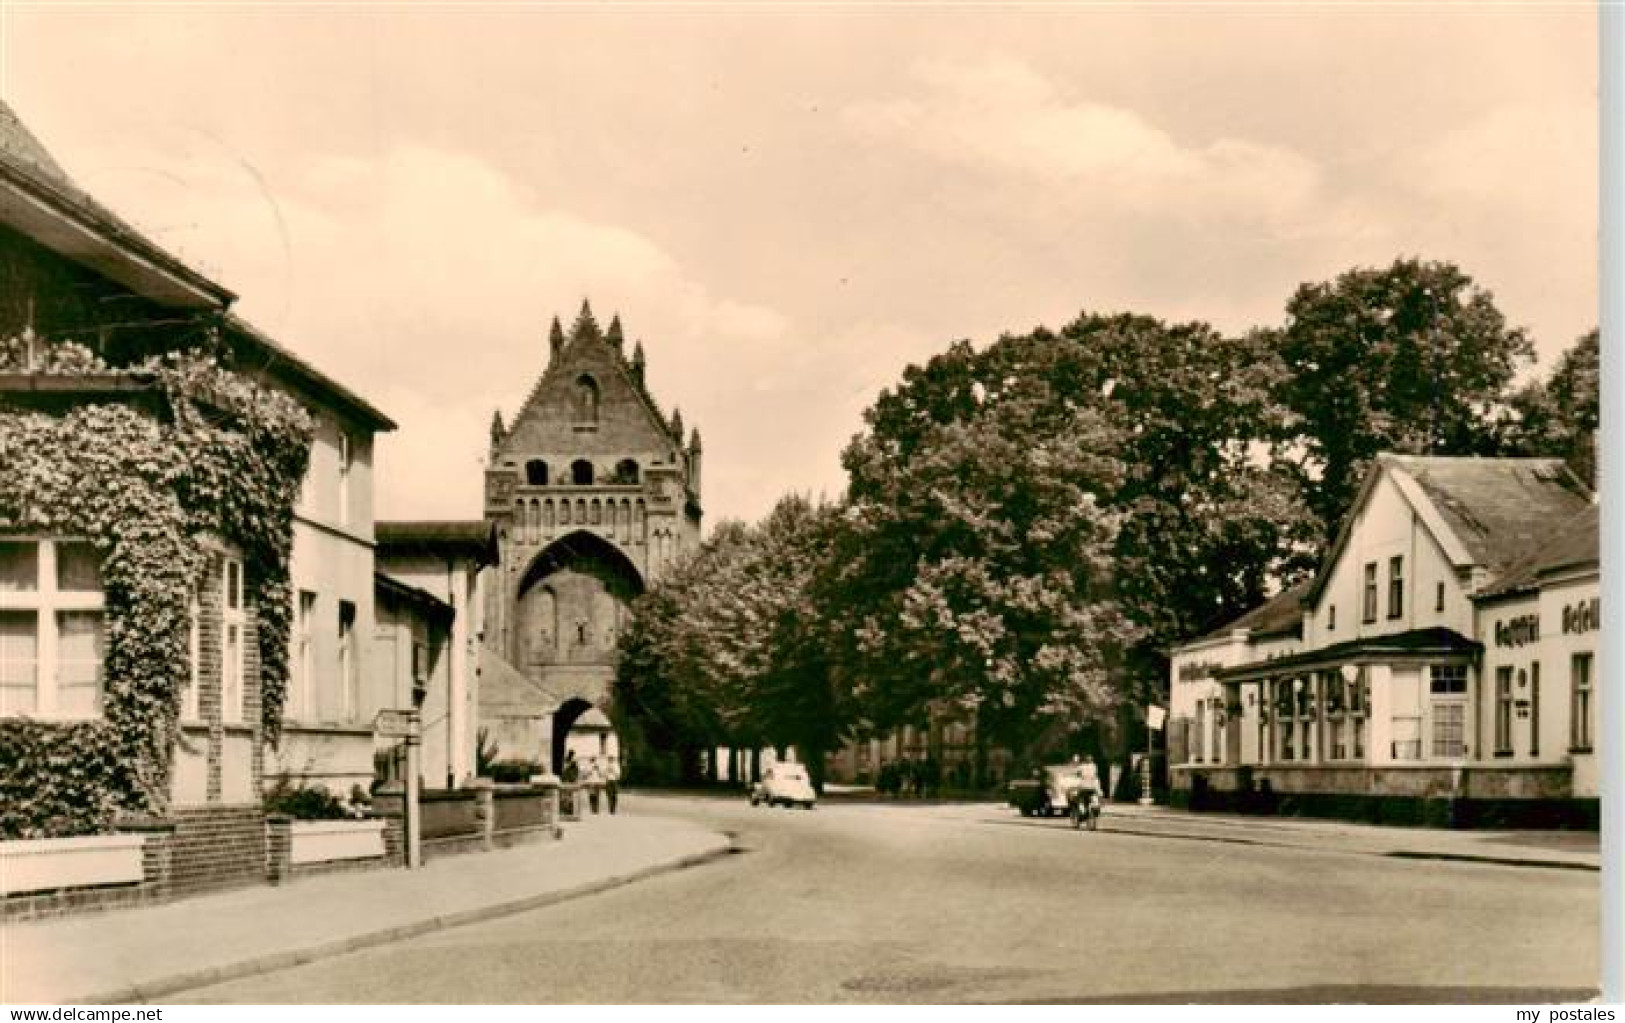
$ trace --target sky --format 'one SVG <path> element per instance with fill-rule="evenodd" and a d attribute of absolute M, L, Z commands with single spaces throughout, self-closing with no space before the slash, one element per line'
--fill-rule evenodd
<path fill-rule="evenodd" d="M 156 240 L 239 294 L 236 311 L 397 420 L 376 451 L 379 518 L 478 518 L 483 464 L 492 411 L 511 417 L 545 365 L 550 318 L 571 321 L 584 298 L 646 347 L 651 392 L 704 435 L 706 522 L 761 516 L 788 491 L 839 496 L 846 482 L 838 458 L 878 393 L 952 342 L 1063 324 L 1083 311 L 1131 311 L 1237 331 L 1279 323 L 1297 285 L 1411 256 L 1457 262 L 1534 338 L 1542 371 L 1597 320 L 1597 27 L 1592 5 L 1059 5 L 489 5 L 37 4 L 0 0 L 0 92 L 77 182 Z"/>

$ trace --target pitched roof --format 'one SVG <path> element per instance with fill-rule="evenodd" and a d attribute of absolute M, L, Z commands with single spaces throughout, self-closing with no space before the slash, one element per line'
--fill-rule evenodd
<path fill-rule="evenodd" d="M 59 187 L 66 189 L 75 188 L 66 173 L 4 100 L 0 97 L 0 154 L 13 161 L 29 167 L 38 177 L 57 183 Z"/>
<path fill-rule="evenodd" d="M 1400 633 L 1361 637 L 1328 646 L 1214 670 L 1214 678 L 1226 681 L 1236 681 L 1295 671 L 1308 671 L 1366 660 L 1381 661 L 1396 657 L 1425 658 L 1431 656 L 1467 656 L 1482 653 L 1482 644 L 1445 627 L 1432 627 Z"/>
<path fill-rule="evenodd" d="M 417 606 L 434 619 L 448 621 L 456 616 L 452 605 L 429 592 L 376 570 L 374 576 L 375 594 L 387 595 L 403 602 Z"/>
<path fill-rule="evenodd" d="M 1495 458 L 1419 456 L 1382 453 L 1368 473 L 1308 595 L 1310 602 L 1318 599 L 1353 530 L 1358 514 L 1384 473 L 1388 473 L 1438 541 L 1453 564 L 1460 568 L 1479 567 L 1494 573 L 1504 572 L 1590 504 L 1591 492 L 1568 470 L 1560 458 Z"/>
<path fill-rule="evenodd" d="M 284 383 L 303 390 L 377 432 L 393 430 L 398 425 L 384 413 L 358 394 L 322 372 L 256 327 L 234 314 L 227 314 L 222 321 L 227 333 L 247 343 L 261 362 L 260 369 Z"/>
<path fill-rule="evenodd" d="M 1600 508 L 1593 504 L 1565 523 L 1547 542 L 1513 565 L 1491 584 L 1476 594 L 1476 598 L 1490 598 L 1536 589 L 1543 577 L 1567 570 L 1598 566 L 1600 558 Z"/>
<path fill-rule="evenodd" d="M 1531 548 L 1549 539 L 1558 525 L 1567 522 L 1590 505 L 1590 493 L 1557 458 L 1504 459 L 1424 457 L 1392 455 L 1383 456 L 1407 472 L 1419 484 L 1479 566 L 1501 572 L 1529 554 Z"/>
<path fill-rule="evenodd" d="M 488 646 L 482 646 L 479 651 L 479 708 L 481 717 L 538 717 L 552 712 L 555 705 L 544 689 Z"/>
<path fill-rule="evenodd" d="M 1302 602 L 1313 581 L 1306 579 L 1284 590 L 1246 613 L 1199 638 L 1196 642 L 1226 636 L 1235 631 L 1244 630 L 1255 636 L 1267 635 L 1292 631 L 1301 626 L 1303 613 Z"/>
<path fill-rule="evenodd" d="M 4 100 L 0 98 L 0 186 L 0 223 L 8 224 L 50 249 L 91 267 L 149 299 L 182 308 L 224 308 L 236 298 L 235 294 L 157 245 L 77 185 Z"/>
<path fill-rule="evenodd" d="M 377 548 L 381 554 L 426 552 L 473 555 L 481 565 L 497 564 L 498 556 L 494 524 L 482 520 L 398 521 L 375 521 L 374 532 Z"/>

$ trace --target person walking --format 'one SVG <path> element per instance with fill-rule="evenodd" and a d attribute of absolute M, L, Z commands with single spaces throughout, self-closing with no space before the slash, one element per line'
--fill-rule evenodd
<path fill-rule="evenodd" d="M 612 755 L 607 758 L 607 762 L 604 772 L 604 788 L 609 815 L 617 814 L 617 807 L 619 782 L 621 778 L 621 769 L 617 757 Z"/>
<path fill-rule="evenodd" d="M 595 815 L 600 814 L 600 802 L 605 784 L 605 772 L 600 758 L 594 756 L 589 762 L 585 778 L 591 812 Z"/>
<path fill-rule="evenodd" d="M 579 783 L 581 774 L 580 765 L 573 750 L 569 750 L 560 773 L 561 780 L 564 784 L 569 803 L 568 812 L 574 814 L 579 817 L 581 812 Z"/>

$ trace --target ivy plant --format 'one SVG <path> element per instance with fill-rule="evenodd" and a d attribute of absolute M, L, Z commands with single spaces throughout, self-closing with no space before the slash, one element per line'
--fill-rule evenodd
<path fill-rule="evenodd" d="M 256 610 L 263 739 L 277 742 L 287 686 L 291 601 L 289 575 L 293 513 L 309 457 L 313 424 L 298 402 L 227 367 L 212 352 L 189 350 L 156 357 L 121 372 L 153 383 L 158 401 L 134 404 L 93 398 L 60 415 L 0 405 L 0 535 L 70 536 L 87 540 L 101 553 L 106 637 L 103 713 L 96 721 L 58 722 L 19 718 L 0 720 L 0 838 L 49 837 L 106 831 L 119 813 L 160 813 L 166 805 L 182 688 L 188 683 L 191 597 L 207 564 L 210 538 L 224 539 L 242 552 L 249 599 Z M 82 346 L 55 346 L 44 352 L 14 340 L 0 343 L 0 372 L 104 374 L 113 371 Z"/>

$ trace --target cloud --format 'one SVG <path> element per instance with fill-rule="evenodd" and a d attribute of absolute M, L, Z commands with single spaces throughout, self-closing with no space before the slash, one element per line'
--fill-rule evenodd
<path fill-rule="evenodd" d="M 167 147 L 110 154 L 89 186 L 114 208 L 128 212 L 153 236 L 240 293 L 240 313 L 390 414 L 401 428 L 379 439 L 378 509 L 381 517 L 478 516 L 487 425 L 493 409 L 511 416 L 546 363 L 548 319 L 556 313 L 568 323 L 586 297 L 603 323 L 618 309 L 631 338 L 648 337 L 651 385 L 668 412 L 676 405 L 711 438 L 722 432 L 751 432 L 716 385 L 763 375 L 782 360 L 792 325 L 784 315 L 759 303 L 717 294 L 655 240 L 628 228 L 554 208 L 509 177 L 469 155 L 420 146 L 398 146 L 373 159 L 325 155 L 262 173 L 215 142 L 179 135 Z"/>
<path fill-rule="evenodd" d="M 1030 178 L 1068 197 L 1121 207 L 1131 212 L 1205 218 L 1221 213 L 1226 218 L 1283 219 L 1298 214 L 1316 200 L 1321 177 L 1315 162 L 1290 149 L 1238 138 L 1220 138 L 1206 142 L 1183 141 L 1132 110 L 1088 100 L 1070 99 L 1027 64 L 1002 56 L 971 64 L 917 63 L 912 76 L 921 89 L 915 97 L 854 103 L 842 113 L 847 126 L 867 139 L 918 148 L 942 162 L 984 171 Z"/>

